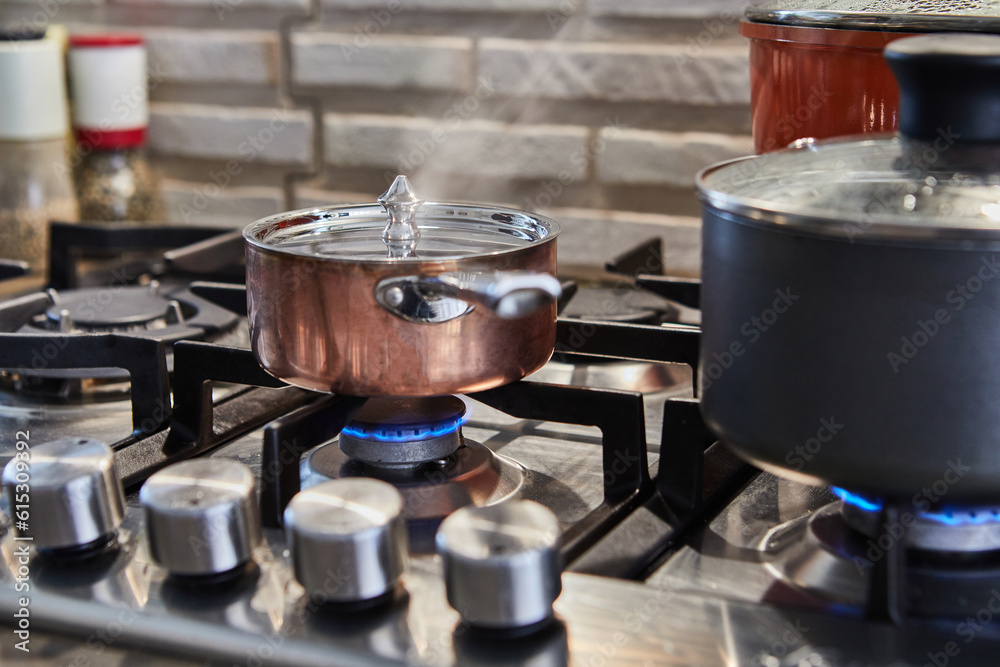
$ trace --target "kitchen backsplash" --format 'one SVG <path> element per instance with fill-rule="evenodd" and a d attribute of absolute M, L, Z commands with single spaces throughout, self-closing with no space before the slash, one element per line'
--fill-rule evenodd
<path fill-rule="evenodd" d="M 713 162 L 750 153 L 748 47 L 737 31 L 745 0 L 3 0 L 2 20 L 61 23 L 74 32 L 115 28 L 142 31 L 149 49 L 150 149 L 163 182 L 169 220 L 180 223 L 242 224 L 291 207 L 374 199 L 396 173 L 408 173 L 424 198 L 493 202 L 548 212 L 567 229 L 559 250 L 563 261 L 595 261 L 655 233 L 666 238 L 667 271 L 685 275 L 698 272 L 698 204 L 692 182 L 699 169 Z"/>

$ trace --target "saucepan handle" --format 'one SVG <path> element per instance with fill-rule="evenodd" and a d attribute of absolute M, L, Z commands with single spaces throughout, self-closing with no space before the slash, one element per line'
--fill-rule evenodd
<path fill-rule="evenodd" d="M 528 271 L 502 271 L 498 272 L 447 272 L 432 276 L 400 276 L 384 279 L 377 284 L 375 290 L 376 301 L 389 312 L 408 321 L 432 324 L 450 321 L 466 315 L 477 306 L 485 307 L 505 319 L 514 319 L 526 316 L 555 302 L 563 291 L 558 280 L 550 274 Z"/>

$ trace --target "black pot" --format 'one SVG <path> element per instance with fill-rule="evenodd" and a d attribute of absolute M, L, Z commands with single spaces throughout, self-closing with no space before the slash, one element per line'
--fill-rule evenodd
<path fill-rule="evenodd" d="M 902 88 L 901 137 L 817 144 L 711 167 L 698 177 L 704 205 L 701 374 L 702 411 L 708 424 L 743 458 L 779 474 L 834 485 L 865 494 L 929 504 L 979 504 L 1000 501 L 1000 175 L 1000 36 L 941 35 L 900 40 L 886 50 Z M 933 82 L 935 90 L 922 90 L 912 82 Z"/>

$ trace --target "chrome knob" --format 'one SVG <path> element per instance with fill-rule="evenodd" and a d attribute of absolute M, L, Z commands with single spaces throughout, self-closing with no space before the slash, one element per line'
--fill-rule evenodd
<path fill-rule="evenodd" d="M 257 503 L 254 475 L 248 467 L 236 461 L 208 458 L 186 461 L 172 465 L 152 475 L 141 488 L 139 498 L 145 510 L 149 552 L 154 561 L 174 574 L 187 575 L 207 575 L 224 573 L 248 562 L 255 548 L 262 540 L 261 524 Z"/>
<path fill-rule="evenodd" d="M 450 605 L 458 611 L 464 622 L 472 626 L 502 629 L 520 628 L 545 621 L 553 615 L 552 605 L 561 592 L 560 530 L 557 518 L 549 509 L 532 501 L 518 500 L 485 507 L 466 507 L 456 511 L 444 520 L 437 533 L 437 548 L 443 560 L 447 598 Z"/>
<path fill-rule="evenodd" d="M 406 525 L 403 516 L 404 501 L 398 490 L 390 484 L 369 478 L 343 478 L 322 483 L 296 494 L 284 512 L 285 530 L 295 576 L 312 600 L 318 602 L 356 602 L 374 599 L 393 591 L 407 564 L 407 542 Z"/>
<path fill-rule="evenodd" d="M 123 491 L 111 448 L 99 441 L 82 438 L 64 438 L 30 447 L 27 461 L 14 458 L 5 465 L 2 477 L 8 500 L 11 522 L 18 535 L 32 538 L 35 548 L 57 549 L 81 546 L 110 537 L 120 525 L 124 516 Z"/>

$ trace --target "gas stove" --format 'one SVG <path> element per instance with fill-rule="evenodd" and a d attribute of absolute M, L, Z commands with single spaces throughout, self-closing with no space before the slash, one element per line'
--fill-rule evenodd
<path fill-rule="evenodd" d="M 900 508 L 839 489 L 815 488 L 758 471 L 731 456 L 701 421 L 696 394 L 698 284 L 649 272 L 661 249 L 653 242 L 609 263 L 600 281 L 588 276 L 567 284 L 554 359 L 527 380 L 471 395 L 415 399 L 327 396 L 287 386 L 260 370 L 246 340 L 245 291 L 238 278 L 239 238 L 213 230 L 55 226 L 50 289 L 0 302 L 0 465 L 34 449 L 35 478 L 27 508 L 5 506 L 0 543 L 0 657 L 3 665 L 208 664 L 247 665 L 412 664 L 745 665 L 788 666 L 997 664 L 1000 653 L 1000 519 L 1000 508 L 942 508 L 928 498 Z M 482 621 L 540 609 L 542 621 L 485 628 Z M 312 566 L 333 550 L 344 569 L 329 574 Z M 526 571 L 538 585 L 520 589 L 503 584 Z M 361 581 L 385 584 L 373 598 L 357 595 Z M 175 546 L 192 540 L 205 542 L 186 561 Z M 478 615 L 457 612 L 450 603 L 475 606 Z"/>

